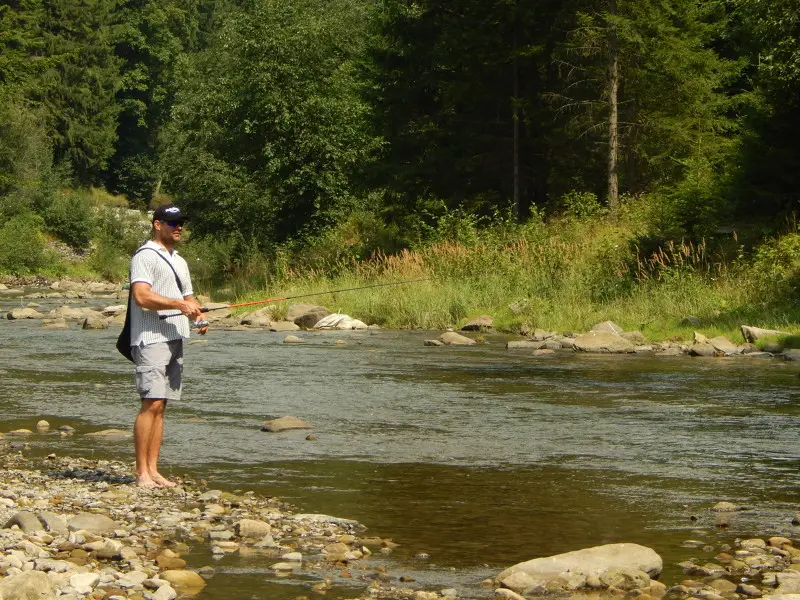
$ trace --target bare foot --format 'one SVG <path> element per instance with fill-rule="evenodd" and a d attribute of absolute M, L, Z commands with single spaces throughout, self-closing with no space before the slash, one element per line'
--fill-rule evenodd
<path fill-rule="evenodd" d="M 156 485 L 167 487 L 174 487 L 178 485 L 176 483 L 169 480 L 158 473 L 151 474 L 152 479 Z"/>
<path fill-rule="evenodd" d="M 154 488 L 159 487 L 159 484 L 148 476 L 136 476 L 136 486 L 144 488 Z"/>

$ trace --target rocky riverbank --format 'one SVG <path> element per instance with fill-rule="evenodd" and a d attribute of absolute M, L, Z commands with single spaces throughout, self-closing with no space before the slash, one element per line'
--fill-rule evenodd
<path fill-rule="evenodd" d="M 197 596 L 216 575 L 213 564 L 190 564 L 181 556 L 203 544 L 213 557 L 233 553 L 262 558 L 277 579 L 301 574 L 311 593 L 323 594 L 347 581 L 346 589 L 353 589 L 353 581 L 361 580 L 359 599 L 427 600 L 465 596 L 456 589 L 417 589 L 370 560 L 372 553 L 391 553 L 393 541 L 369 536 L 361 523 L 333 516 L 302 513 L 282 501 L 248 492 L 230 493 L 208 488 L 205 482 L 178 478 L 178 488 L 141 489 L 133 485 L 129 464 L 49 455 L 45 459 L 26 458 L 8 435 L 0 440 L 4 448 L 0 481 L 0 595 L 3 600 L 52 599 L 167 600 Z M 505 600 L 546 596 L 578 599 L 619 598 L 693 600 L 744 600 L 763 597 L 769 600 L 800 600 L 800 551 L 787 536 L 732 540 L 716 547 L 700 541 L 686 540 L 687 559 L 679 564 L 686 576 L 678 581 L 657 581 L 663 565 L 655 550 L 634 544 L 615 544 L 519 563 L 480 583 L 485 596 Z M 739 508 L 725 502 L 712 507 L 721 523 Z M 714 558 L 697 558 L 700 553 Z M 800 524 L 800 513 L 793 520 Z"/>
<path fill-rule="evenodd" d="M 191 547 L 206 545 L 213 557 L 233 553 L 263 558 L 277 579 L 302 571 L 311 591 L 322 593 L 335 585 L 334 580 L 364 580 L 362 598 L 413 598 L 423 600 L 440 596 L 436 593 L 419 594 L 420 590 L 399 590 L 391 586 L 385 567 L 368 567 L 366 559 L 373 553 L 389 553 L 395 545 L 390 541 L 365 535 L 365 527 L 354 521 L 321 514 L 306 514 L 275 498 L 260 497 L 251 492 L 235 494 L 207 488 L 205 482 L 178 478 L 179 487 L 151 489 L 136 488 L 128 465 L 111 461 L 49 456 L 44 459 L 28 459 L 0 437 L 4 450 L 0 487 L 0 592 L 2 600 L 101 599 L 166 600 L 199 594 L 216 573 L 213 565 L 189 565 L 182 557 Z"/>

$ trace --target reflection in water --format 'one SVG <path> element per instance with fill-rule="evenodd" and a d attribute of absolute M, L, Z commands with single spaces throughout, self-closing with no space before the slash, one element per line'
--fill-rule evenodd
<path fill-rule="evenodd" d="M 664 557 L 668 576 L 674 562 L 687 558 L 679 543 L 690 537 L 710 540 L 757 534 L 790 534 L 800 486 L 800 445 L 798 437 L 797 367 L 775 360 L 615 357 L 564 355 L 538 359 L 523 351 L 507 351 L 500 336 L 473 348 L 426 348 L 421 342 L 431 335 L 395 332 L 303 334 L 307 345 L 283 345 L 282 334 L 212 331 L 207 340 L 187 348 L 186 399 L 169 407 L 163 462 L 174 473 L 206 478 L 213 487 L 253 489 L 284 498 L 308 512 L 322 512 L 362 521 L 372 534 L 392 538 L 401 545 L 392 556 L 373 555 L 372 564 L 385 561 L 391 573 L 412 573 L 420 585 L 452 585 L 467 595 L 487 595 L 476 583 L 514 562 L 604 543 L 630 540 L 652 546 Z M 39 418 L 76 427 L 78 434 L 62 441 L 55 433 L 33 436 L 31 452 L 108 456 L 132 461 L 132 444 L 92 441 L 79 433 L 110 427 L 130 428 L 138 407 L 127 363 L 112 348 L 117 331 L 45 331 L 37 323 L 0 322 L 0 413 L 5 429 L 32 427 Z M 236 589 L 240 597 L 291 598 L 308 592 L 308 581 L 275 579 L 263 558 L 226 556 L 201 600 L 221 599 Z M 264 419 L 293 414 L 314 424 L 317 441 L 306 441 L 306 432 L 260 433 Z M 734 518 L 727 530 L 716 529 L 709 507 L 721 499 L 751 507 Z M 192 557 L 198 566 L 213 561 L 205 548 Z M 353 589 L 330 592 L 328 597 L 353 597 Z M 431 556 L 424 561 L 414 557 L 421 551 Z M 356 576 L 349 585 L 366 585 Z"/>

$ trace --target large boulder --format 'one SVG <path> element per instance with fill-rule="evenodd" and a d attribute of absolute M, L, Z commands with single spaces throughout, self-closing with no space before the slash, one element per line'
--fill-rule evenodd
<path fill-rule="evenodd" d="M 622 334 L 624 330 L 618 325 L 612 321 L 603 321 L 605 322 L 598 323 L 593 326 L 590 331 L 595 332 L 606 332 L 613 333 Z"/>
<path fill-rule="evenodd" d="M 182 570 L 167 570 L 160 573 L 160 578 L 167 581 L 175 587 L 186 588 L 199 588 L 205 586 L 206 584 L 205 580 L 197 573 L 193 571 L 181 569 Z"/>
<path fill-rule="evenodd" d="M 51 310 L 48 314 L 48 318 L 62 318 L 68 321 L 82 322 L 89 317 L 100 315 L 101 313 L 89 307 L 81 307 L 61 306 Z"/>
<path fill-rule="evenodd" d="M 13 515 L 5 524 L 4 528 L 10 528 L 15 525 L 26 534 L 31 534 L 37 531 L 44 530 L 44 527 L 34 513 L 27 511 L 22 511 Z"/>
<path fill-rule="evenodd" d="M 750 343 L 755 343 L 760 339 L 767 337 L 783 335 L 790 335 L 790 332 L 759 328 L 751 326 L 741 325 L 740 330 L 745 340 Z"/>
<path fill-rule="evenodd" d="M 619 543 L 594 547 L 543 558 L 539 558 L 514 565 L 503 571 L 496 578 L 496 583 L 523 594 L 532 590 L 577 589 L 586 586 L 586 577 L 610 574 L 606 579 L 613 579 L 622 570 L 629 572 L 642 572 L 650 577 L 656 577 L 661 573 L 663 566 L 662 558 L 652 549 L 634 543 Z"/>
<path fill-rule="evenodd" d="M 305 303 L 291 303 L 288 308 L 286 319 L 293 322 L 300 327 L 306 329 L 310 329 L 323 318 L 332 313 L 326 307 L 313 305 Z"/>
<path fill-rule="evenodd" d="M 634 353 L 636 344 L 624 338 L 618 333 L 610 331 L 592 331 L 578 336 L 574 339 L 573 346 L 576 350 L 591 353 Z"/>
<path fill-rule="evenodd" d="M 100 330 L 108 328 L 108 320 L 98 313 L 94 313 L 86 317 L 82 324 L 82 329 L 87 330 Z"/>
<path fill-rule="evenodd" d="M 44 315 L 32 308 L 26 308 L 15 308 L 9 311 L 6 316 L 7 320 L 37 319 L 43 319 Z"/>
<path fill-rule="evenodd" d="M 708 340 L 708 343 L 712 345 L 717 351 L 725 355 L 733 355 L 741 353 L 738 346 L 734 344 L 724 336 L 717 336 Z"/>
<path fill-rule="evenodd" d="M 448 345 L 473 345 L 477 342 L 472 339 L 465 336 L 459 334 L 455 332 L 450 331 L 444 333 L 438 338 L 441 343 Z"/>
<path fill-rule="evenodd" d="M 313 329 L 319 329 L 323 330 L 327 329 L 348 330 L 364 330 L 368 328 L 366 324 L 345 314 L 334 313 L 326 316 L 313 325 Z"/>
<path fill-rule="evenodd" d="M 493 318 L 487 315 L 483 315 L 472 319 L 461 328 L 464 331 L 480 331 L 486 329 L 491 329 L 493 326 Z"/>
<path fill-rule="evenodd" d="M 56 596 L 54 588 L 48 576 L 43 571 L 26 571 L 21 573 L 0 579 L 0 597 L 4 600 L 56 600 Z"/>
<path fill-rule="evenodd" d="M 203 319 L 211 323 L 216 323 L 231 316 L 232 312 L 227 308 L 228 304 L 224 303 L 212 303 L 210 302 L 203 305 L 207 308 L 212 309 L 203 314 Z"/>
<path fill-rule="evenodd" d="M 106 534 L 111 533 L 119 527 L 117 523 L 107 516 L 101 514 L 91 513 L 80 513 L 68 521 L 68 527 L 70 531 L 79 531 L 84 530 L 92 533 L 101 534 Z"/>
<path fill-rule="evenodd" d="M 258 327 L 269 327 L 274 319 L 273 312 L 276 307 L 273 305 L 256 310 L 242 317 L 240 323 L 243 325 Z"/>

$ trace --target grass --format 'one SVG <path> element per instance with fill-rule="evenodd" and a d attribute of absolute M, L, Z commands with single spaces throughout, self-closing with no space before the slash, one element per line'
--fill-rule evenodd
<path fill-rule="evenodd" d="M 484 314 L 493 316 L 497 331 L 517 332 L 539 328 L 555 331 L 585 331 L 599 321 L 613 320 L 626 330 L 640 330 L 650 341 L 691 340 L 696 329 L 708 336 L 724 335 L 736 342 L 743 342 L 739 328 L 742 324 L 800 332 L 800 308 L 780 288 L 800 271 L 796 268 L 769 271 L 774 257 L 767 251 L 768 261 L 738 257 L 725 261 L 704 241 L 667 244 L 646 255 L 637 251 L 638 229 L 631 223 L 607 217 L 591 222 L 561 222 L 514 236 L 487 233 L 471 244 L 443 240 L 415 250 L 406 250 L 390 257 L 379 253 L 366 260 L 336 265 L 337 276 L 327 276 L 325 267 L 296 271 L 284 268 L 271 286 L 239 295 L 242 302 L 266 297 L 303 295 L 329 290 L 427 278 L 424 282 L 333 294 L 321 294 L 304 300 L 384 327 L 406 329 L 438 329 L 461 326 L 470 319 Z M 692 316 L 699 322 L 697 326 L 681 325 L 681 319 Z"/>

